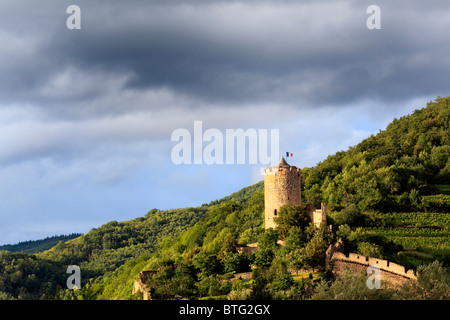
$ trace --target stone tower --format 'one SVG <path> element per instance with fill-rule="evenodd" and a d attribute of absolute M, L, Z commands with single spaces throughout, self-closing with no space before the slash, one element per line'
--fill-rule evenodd
<path fill-rule="evenodd" d="M 265 214 L 265 229 L 274 228 L 275 230 L 276 225 L 274 219 L 277 216 L 281 206 L 285 204 L 289 204 L 301 206 L 301 178 L 300 169 L 295 166 L 290 166 L 282 156 L 278 165 L 278 166 L 269 167 L 265 169 L 264 174 Z"/>

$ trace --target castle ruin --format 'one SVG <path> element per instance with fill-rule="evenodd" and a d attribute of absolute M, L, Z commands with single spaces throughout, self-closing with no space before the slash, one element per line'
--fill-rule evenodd
<path fill-rule="evenodd" d="M 151 296 L 151 292 L 150 288 L 146 285 L 147 280 L 149 279 L 151 275 L 156 274 L 156 271 L 141 271 L 138 276 L 138 280 L 135 281 L 133 287 L 132 294 L 137 294 L 135 293 L 141 292 L 142 294 L 143 300 L 152 300 Z"/>
<path fill-rule="evenodd" d="M 358 273 L 362 272 L 366 273 L 368 267 L 375 267 L 380 270 L 380 274 L 382 286 L 388 284 L 396 286 L 402 285 L 405 281 L 418 279 L 413 270 L 406 270 L 405 267 L 386 260 L 371 257 L 367 257 L 359 254 L 353 253 L 344 254 L 344 245 L 340 237 L 337 242 L 329 247 L 326 253 L 326 267 L 327 269 L 332 261 L 333 265 L 333 274 L 339 274 L 349 270 L 353 273 Z"/>
<path fill-rule="evenodd" d="M 302 206 L 301 195 L 301 171 L 298 167 L 289 165 L 283 157 L 281 157 L 279 164 L 276 166 L 269 167 L 264 170 L 264 186 L 265 208 L 265 229 L 271 228 L 275 229 L 276 225 L 275 219 L 277 218 L 281 206 L 288 204 L 299 206 Z M 306 207 L 310 217 L 315 226 L 320 226 L 321 222 L 326 224 L 326 208 L 325 203 L 321 203 L 321 209 L 315 209 L 312 204 L 308 204 Z"/>
<path fill-rule="evenodd" d="M 276 219 L 282 206 L 288 204 L 302 207 L 301 197 L 301 171 L 298 167 L 289 165 L 282 156 L 277 166 L 267 167 L 264 172 L 265 229 L 276 228 Z M 405 267 L 385 260 L 369 257 L 353 253 L 344 254 L 343 245 L 341 238 L 334 244 L 330 245 L 325 255 L 325 266 L 327 269 L 331 266 L 334 274 L 339 274 L 348 270 L 354 273 L 366 272 L 368 267 L 377 267 L 380 271 L 380 275 L 383 285 L 390 283 L 394 285 L 400 285 L 406 281 L 411 280 L 418 280 L 413 270 L 405 270 Z M 132 293 L 142 292 L 143 300 L 151 300 L 151 290 L 146 284 L 152 274 L 156 273 L 156 271 L 141 271 L 134 285 Z M 305 209 L 308 213 L 312 223 L 317 227 L 327 223 L 326 214 L 326 204 L 322 201 L 320 209 L 315 209 L 312 204 L 306 204 Z M 240 253 L 251 254 L 258 249 L 258 243 L 252 243 L 244 246 L 237 246 L 236 251 Z M 235 275 L 234 280 L 242 278 L 246 279 L 251 278 L 252 274 L 249 272 Z M 284 245 L 284 241 L 279 240 L 278 245 Z"/>

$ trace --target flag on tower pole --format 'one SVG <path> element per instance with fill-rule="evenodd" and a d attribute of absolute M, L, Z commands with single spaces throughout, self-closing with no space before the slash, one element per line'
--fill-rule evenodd
<path fill-rule="evenodd" d="M 293 154 L 288 152 L 286 152 L 286 157 L 293 157 Z"/>

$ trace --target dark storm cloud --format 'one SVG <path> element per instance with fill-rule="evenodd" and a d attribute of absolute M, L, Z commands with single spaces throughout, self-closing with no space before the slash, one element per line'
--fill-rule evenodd
<path fill-rule="evenodd" d="M 82 105 L 87 104 L 92 113 L 105 112 L 105 108 L 93 108 L 91 102 L 113 92 L 166 88 L 212 105 L 268 102 L 301 107 L 344 104 L 366 99 L 388 101 L 446 92 L 450 81 L 448 72 L 450 45 L 447 36 L 450 24 L 447 1 L 433 1 L 425 4 L 421 1 L 409 1 L 406 8 L 404 2 L 377 1 L 381 8 L 382 30 L 368 30 L 365 25 L 368 16 L 365 11 L 370 2 L 328 1 L 134 1 L 78 1 L 82 11 L 82 30 L 73 31 L 65 29 L 66 7 L 71 3 L 64 1 L 44 1 L 45 5 L 26 2 L 20 9 L 15 1 L 3 15 L 1 40 L 7 48 L 2 65 L 0 96 L 4 103 L 31 103 L 42 106 L 57 114 L 68 112 L 71 117 L 79 111 L 84 116 L 90 115 Z M 124 112 L 125 105 L 107 107 L 110 112 Z M 139 108 L 154 108 L 150 104 Z"/>
<path fill-rule="evenodd" d="M 366 6 L 345 2 L 335 2 L 314 4 L 262 2 L 242 3 L 218 2 L 193 7 L 180 4 L 165 7 L 144 5 L 139 9 L 127 7 L 120 8 L 128 12 L 110 24 L 94 25 L 88 34 L 79 34 L 77 39 L 65 44 L 65 53 L 83 68 L 97 67 L 108 70 L 129 71 L 133 74 L 124 88 L 168 87 L 213 103 L 228 102 L 234 103 L 270 101 L 304 106 L 297 102 L 321 104 L 342 104 L 369 97 L 384 100 L 409 98 L 413 95 L 424 95 L 447 90 L 449 82 L 448 72 L 442 67 L 449 67 L 448 54 L 450 47 L 446 37 L 450 19 L 445 10 L 439 11 L 432 7 L 410 2 L 406 8 L 400 3 L 381 2 L 383 30 L 369 31 L 365 26 Z M 113 10 L 109 16 L 121 13 Z M 415 5 L 419 10 L 413 11 Z"/>

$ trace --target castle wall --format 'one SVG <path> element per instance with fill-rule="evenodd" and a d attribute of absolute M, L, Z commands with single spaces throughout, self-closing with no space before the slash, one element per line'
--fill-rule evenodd
<path fill-rule="evenodd" d="M 300 168 L 293 166 L 273 166 L 275 167 L 270 167 L 265 170 L 264 180 L 265 208 L 265 228 L 268 229 L 277 227 L 274 218 L 277 216 L 282 205 L 289 204 L 301 206 L 301 181 Z"/>
<path fill-rule="evenodd" d="M 312 204 L 308 204 L 305 208 L 307 211 L 310 218 L 314 225 L 314 226 L 319 227 L 322 223 L 326 224 L 327 223 L 326 216 L 326 206 L 325 202 L 321 202 L 321 209 L 315 209 Z"/>
<path fill-rule="evenodd" d="M 314 225 L 318 227 L 322 222 L 322 210 L 320 209 L 316 209 L 315 211 L 314 209 L 311 219 L 313 221 Z"/>
<path fill-rule="evenodd" d="M 393 272 L 387 271 L 380 267 L 380 279 L 381 287 L 384 288 L 391 286 L 397 286 L 401 285 L 407 281 L 414 279 L 413 274 L 410 274 L 407 276 Z M 344 273 L 347 269 L 354 273 L 366 273 L 367 271 L 368 265 L 364 265 L 349 261 L 335 260 L 333 272 L 337 274 Z"/>
<path fill-rule="evenodd" d="M 250 254 L 254 252 L 254 251 L 258 249 L 258 243 L 250 243 L 252 244 L 248 244 L 245 246 L 236 246 L 236 251 L 239 253 Z"/>
<path fill-rule="evenodd" d="M 143 300 L 152 300 L 151 297 L 150 289 L 147 287 L 146 282 L 148 278 L 152 274 L 156 273 L 156 271 L 141 271 L 139 274 L 138 280 L 135 281 L 134 286 L 132 291 L 132 295 L 138 292 L 142 292 L 143 294 Z"/>
<path fill-rule="evenodd" d="M 333 272 L 337 274 L 344 272 L 348 269 L 353 273 L 366 272 L 369 266 L 374 266 L 380 268 L 380 278 L 382 287 L 389 284 L 396 285 L 400 285 L 406 281 L 411 280 L 417 280 L 413 270 L 406 271 L 403 266 L 384 260 L 365 256 L 353 253 L 349 253 L 347 257 L 342 251 L 342 241 L 337 245 L 331 245 L 327 251 L 326 262 L 327 266 L 332 259 L 334 261 Z"/>

